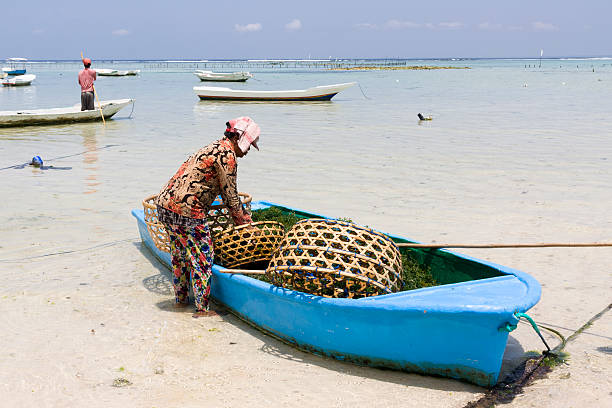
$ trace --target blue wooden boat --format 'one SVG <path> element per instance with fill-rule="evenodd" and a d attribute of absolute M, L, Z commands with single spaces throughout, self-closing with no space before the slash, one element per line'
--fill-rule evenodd
<path fill-rule="evenodd" d="M 26 73 L 25 63 L 28 61 L 24 58 L 9 58 L 5 61 L 10 65 L 7 67 L 2 67 L 2 71 L 8 75 L 14 76 L 27 74 Z"/>
<path fill-rule="evenodd" d="M 418 261 L 429 266 L 439 286 L 358 299 L 327 298 L 284 289 L 247 276 L 221 273 L 224 267 L 213 265 L 212 296 L 239 317 L 259 329 L 302 350 L 357 364 L 460 379 L 483 386 L 492 386 L 497 382 L 509 333 L 519 322 L 514 312 L 525 312 L 538 302 L 542 291 L 539 283 L 528 274 L 503 266 L 444 250 L 419 248 L 410 251 Z M 149 234 L 142 210 L 133 210 L 144 245 L 151 250 L 160 261 L 170 268 L 171 254 L 158 250 Z M 251 203 L 253 211 L 274 206 L 304 217 L 326 218 L 320 215 L 263 201 Z M 401 237 L 389 235 L 396 242 L 414 242 Z"/>

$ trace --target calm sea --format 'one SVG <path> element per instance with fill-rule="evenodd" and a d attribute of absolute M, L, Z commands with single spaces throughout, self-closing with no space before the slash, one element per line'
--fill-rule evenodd
<path fill-rule="evenodd" d="M 252 150 L 239 164 L 239 190 L 250 193 L 256 199 L 268 200 L 332 216 L 349 217 L 362 224 L 427 242 L 434 240 L 497 242 L 508 240 L 604 240 L 612 225 L 610 213 L 612 170 L 612 59 L 564 59 L 536 60 L 409 61 L 409 65 L 451 65 L 470 69 L 387 71 L 331 71 L 326 69 L 239 67 L 255 74 L 247 83 L 218 85 L 243 89 L 301 89 L 311 86 L 356 81 L 359 85 L 339 93 L 331 102 L 256 103 L 252 102 L 200 102 L 191 88 L 202 84 L 192 72 L 204 64 L 133 62 L 94 63 L 94 68 L 142 69 L 138 77 L 99 77 L 96 84 L 101 99 L 136 98 L 135 106 L 121 111 L 104 126 L 100 123 L 0 129 L 0 169 L 27 162 L 38 154 L 50 168 L 42 170 L 29 167 L 0 170 L 3 201 L 0 213 L 0 259 L 10 259 L 48 253 L 57 249 L 80 248 L 138 236 L 130 210 L 141 206 L 141 199 L 157 192 L 190 153 L 222 136 L 227 119 L 248 114 L 261 126 L 260 152 Z M 27 69 L 38 76 L 31 87 L 0 88 L 0 110 L 60 107 L 79 104 L 78 63 L 32 64 Z M 418 122 L 417 113 L 433 116 L 432 122 Z"/>

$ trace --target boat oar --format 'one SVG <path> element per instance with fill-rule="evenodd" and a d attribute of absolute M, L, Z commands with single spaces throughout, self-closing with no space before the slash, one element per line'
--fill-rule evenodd
<path fill-rule="evenodd" d="M 101 104 L 97 93 L 96 90 L 95 86 L 92 83 L 92 89 L 93 87 L 94 94 L 98 103 L 99 109 L 103 123 L 104 127 L 105 125 L 105 120 L 101 106 Z"/>
<path fill-rule="evenodd" d="M 397 247 L 414 248 L 438 249 L 443 248 L 529 248 L 552 247 L 612 247 L 612 242 L 605 242 L 601 243 L 595 242 L 597 243 L 537 243 L 515 244 L 439 244 L 429 244 L 407 243 L 397 243 Z"/>
<path fill-rule="evenodd" d="M 105 125 L 105 120 L 98 95 L 94 85 L 92 84 L 92 88 L 94 92 L 95 97 L 98 103 L 100 113 L 103 123 L 104 127 Z M 81 58 L 83 61 L 83 52 L 81 52 Z"/>

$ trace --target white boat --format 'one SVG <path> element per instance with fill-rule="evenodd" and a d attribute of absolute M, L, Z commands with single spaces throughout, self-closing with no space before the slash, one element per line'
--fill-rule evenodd
<path fill-rule="evenodd" d="M 140 70 L 123 70 L 107 69 L 102 68 L 98 69 L 95 69 L 97 75 L 102 76 L 129 76 L 138 75 L 140 72 Z"/>
<path fill-rule="evenodd" d="M 193 73 L 202 81 L 207 81 L 230 82 L 243 82 L 254 76 L 248 72 L 238 72 L 228 73 L 216 72 L 201 70 L 197 70 Z"/>
<path fill-rule="evenodd" d="M 339 92 L 356 84 L 355 82 L 346 83 L 320 86 L 313 87 L 302 90 L 274 90 L 270 91 L 266 90 L 261 91 L 257 90 L 237 90 L 228 88 L 203 86 L 193 88 L 195 92 L 201 100 L 249 100 L 272 101 L 318 101 L 329 100 Z"/>
<path fill-rule="evenodd" d="M 2 80 L 2 85 L 7 86 L 25 86 L 30 85 L 32 81 L 36 78 L 36 75 L 30 74 L 25 74 L 27 75 L 22 75 L 10 77 L 8 77 Z"/>
<path fill-rule="evenodd" d="M 78 104 L 70 107 L 45 109 L 14 111 L 0 111 L 0 127 L 5 127 L 53 124 L 101 120 L 100 110 L 97 107 L 95 110 L 81 111 L 81 106 Z M 116 100 L 102 101 L 100 105 L 105 119 L 110 118 L 127 105 L 134 103 L 134 99 L 120 99 Z"/>

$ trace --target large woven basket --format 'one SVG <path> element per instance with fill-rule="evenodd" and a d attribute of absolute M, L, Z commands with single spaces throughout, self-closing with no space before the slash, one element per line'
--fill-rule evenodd
<path fill-rule="evenodd" d="M 214 248 L 215 263 L 222 265 L 228 268 L 234 268 L 255 262 L 266 261 L 270 261 L 283 239 L 285 235 L 285 229 L 283 225 L 274 221 L 263 221 L 234 227 L 232 226 L 225 230 L 215 233 L 212 237 Z M 258 229 L 256 233 L 254 229 Z"/>
<path fill-rule="evenodd" d="M 154 201 L 158 195 L 153 195 L 143 200 L 144 215 L 148 230 L 157 248 L 166 252 L 170 252 L 170 243 L 169 236 L 164 226 L 158 221 L 157 207 Z M 232 217 L 229 214 L 229 209 L 224 203 L 212 205 L 208 214 L 208 224 L 212 235 L 216 231 L 222 230 L 234 225 Z M 250 205 L 252 198 L 249 194 L 243 193 L 238 193 L 241 202 L 246 210 L 250 213 Z"/>
<path fill-rule="evenodd" d="M 309 219 L 297 222 L 288 233 L 269 263 L 266 274 L 275 285 L 326 297 L 355 298 L 385 294 L 398 291 L 402 287 L 401 274 L 401 255 L 395 243 L 386 236 L 376 231 L 347 222 L 321 219 Z"/>

